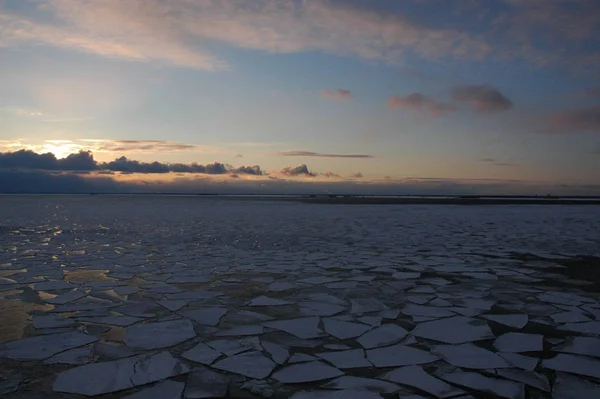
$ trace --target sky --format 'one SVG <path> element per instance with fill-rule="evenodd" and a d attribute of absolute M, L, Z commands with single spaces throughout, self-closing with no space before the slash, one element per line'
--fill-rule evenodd
<path fill-rule="evenodd" d="M 600 194 L 600 2 L 593 0 L 0 0 L 0 192 L 69 191 L 128 191 L 290 193 L 294 192 L 388 194 Z"/>

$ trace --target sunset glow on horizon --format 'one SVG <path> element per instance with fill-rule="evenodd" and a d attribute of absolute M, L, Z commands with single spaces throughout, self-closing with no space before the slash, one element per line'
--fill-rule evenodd
<path fill-rule="evenodd" d="M 100 177 L 109 184 L 135 181 L 136 185 L 156 184 L 160 190 L 203 190 L 202 184 L 219 176 L 196 168 L 191 175 L 159 167 L 170 164 L 226 165 L 231 167 L 218 178 L 232 191 L 251 192 L 275 184 L 274 189 L 328 191 L 392 192 L 541 193 L 545 191 L 600 195 L 600 137 L 600 5 L 594 0 L 409 1 L 273 0 L 231 1 L 135 0 L 0 0 L 0 154 L 0 167 L 43 173 L 49 164 L 29 155 L 7 157 L 21 150 L 55 154 L 55 171 L 76 177 L 81 186 Z M 152 172 L 108 170 L 116 174 L 81 173 L 64 161 L 81 151 L 91 151 L 94 162 L 105 165 L 121 158 L 156 165 Z M 13 177 L 6 175 L 2 185 L 10 185 Z"/>

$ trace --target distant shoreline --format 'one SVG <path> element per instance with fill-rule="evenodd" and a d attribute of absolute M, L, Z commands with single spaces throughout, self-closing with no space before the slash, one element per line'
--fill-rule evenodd
<path fill-rule="evenodd" d="M 555 199 L 537 198 L 502 198 L 498 197 L 466 198 L 457 197 L 437 198 L 432 197 L 426 198 L 408 198 L 364 197 L 335 197 L 331 198 L 327 197 L 301 199 L 304 203 L 323 204 L 366 205 L 415 205 L 419 204 L 426 205 L 600 205 L 600 199 L 596 198 L 592 199 L 580 198 L 559 198 Z"/>
<path fill-rule="evenodd" d="M 298 202 L 310 204 L 338 205 L 600 205 L 600 197 L 582 196 L 499 196 L 451 195 L 404 195 L 400 196 L 386 195 L 363 195 L 283 194 L 206 194 L 184 193 L 0 193 L 0 197 L 37 196 L 67 196 L 90 197 L 183 197 L 203 199 L 242 200 L 253 201 L 277 201 Z"/>

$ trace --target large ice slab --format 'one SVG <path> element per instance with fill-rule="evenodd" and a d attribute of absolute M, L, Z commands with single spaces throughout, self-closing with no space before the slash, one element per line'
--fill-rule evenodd
<path fill-rule="evenodd" d="M 134 348 L 147 349 L 154 349 L 172 346 L 197 336 L 191 321 L 187 319 L 181 320 L 175 320 L 135 325 L 128 328 L 126 334 L 124 341 L 126 345 Z"/>
<path fill-rule="evenodd" d="M 438 360 L 438 357 L 428 352 L 418 349 L 403 345 L 395 345 L 392 346 L 368 350 L 366 351 L 368 360 L 376 367 L 392 367 L 414 365 L 428 363 Z"/>
<path fill-rule="evenodd" d="M 273 374 L 272 378 L 283 383 L 302 383 L 319 381 L 336 377 L 345 374 L 336 368 L 319 361 L 314 362 L 295 364 L 281 369 Z"/>
<path fill-rule="evenodd" d="M 292 399 L 382 399 L 382 396 L 379 394 L 374 392 L 355 390 L 342 390 L 338 391 L 324 390 L 316 390 L 314 391 L 301 391 L 296 393 L 289 398 Z"/>
<path fill-rule="evenodd" d="M 363 334 L 371 329 L 372 327 L 366 324 L 343 321 L 331 318 L 324 318 L 323 321 L 324 328 L 327 333 L 339 339 L 345 339 L 357 337 Z"/>
<path fill-rule="evenodd" d="M 432 353 L 441 356 L 447 362 L 455 366 L 473 369 L 508 368 L 512 366 L 510 363 L 497 354 L 488 350 L 481 348 L 469 343 L 458 345 L 439 345 L 431 347 Z"/>
<path fill-rule="evenodd" d="M 261 379 L 268 377 L 276 365 L 272 360 L 266 357 L 261 352 L 255 351 L 232 356 L 214 363 L 211 367 L 237 374 L 243 375 L 250 378 Z"/>
<path fill-rule="evenodd" d="M 367 367 L 371 367 L 372 365 L 365 357 L 365 352 L 361 349 L 352 349 L 354 350 L 338 351 L 333 352 L 317 353 L 316 355 L 321 358 L 332 364 L 336 367 L 341 369 L 356 368 Z"/>
<path fill-rule="evenodd" d="M 497 369 L 497 375 L 501 376 L 501 377 L 515 381 L 524 383 L 528 385 L 547 392 L 550 392 L 551 390 L 550 384 L 546 376 L 530 371 L 519 370 L 511 369 Z"/>
<path fill-rule="evenodd" d="M 261 346 L 270 354 L 272 359 L 278 364 L 283 364 L 289 357 L 289 353 L 288 349 L 283 346 L 273 342 L 263 341 Z"/>
<path fill-rule="evenodd" d="M 264 296 L 260 296 L 251 300 L 248 306 L 280 306 L 287 305 L 291 304 L 291 302 L 275 298 L 272 298 Z"/>
<path fill-rule="evenodd" d="M 79 332 L 66 332 L 62 333 L 52 334 L 33 337 L 10 342 L 4 344 L 4 348 L 0 347 L 0 359 L 1 357 L 17 360 L 44 360 L 61 352 L 89 344 L 98 341 L 97 337 Z"/>
<path fill-rule="evenodd" d="M 484 393 L 488 393 L 502 398 L 511 399 L 524 399 L 525 393 L 524 384 L 501 379 L 492 378 L 483 376 L 477 373 L 469 372 L 453 372 L 455 373 L 440 374 L 440 378 L 441 378 L 451 383 L 469 388 Z"/>
<path fill-rule="evenodd" d="M 586 376 L 600 378 L 600 361 L 592 358 L 561 353 L 550 359 L 546 359 L 542 361 L 542 366 L 548 369 Z"/>
<path fill-rule="evenodd" d="M 516 333 L 512 332 L 501 335 L 494 341 L 494 346 L 498 351 L 512 353 L 543 351 L 543 336 L 539 334 Z"/>
<path fill-rule="evenodd" d="M 360 298 L 351 300 L 352 305 L 351 309 L 351 313 L 360 314 L 370 312 L 382 311 L 387 309 L 388 307 L 384 304 L 378 300 L 374 298 Z"/>
<path fill-rule="evenodd" d="M 199 343 L 194 347 L 182 353 L 181 356 L 185 358 L 194 362 L 203 364 L 208 365 L 212 364 L 215 360 L 222 356 L 221 353 L 211 348 L 203 343 Z"/>
<path fill-rule="evenodd" d="M 321 387 L 330 389 L 351 390 L 383 393 L 390 393 L 400 390 L 399 386 L 390 382 L 377 379 L 368 378 L 352 376 L 343 376 L 322 385 Z"/>
<path fill-rule="evenodd" d="M 559 372 L 553 387 L 553 399 L 588 399 L 600 397 L 600 385 L 568 374 Z"/>
<path fill-rule="evenodd" d="M 584 355 L 596 357 L 600 357 L 600 338 L 586 337 L 568 337 L 565 342 L 558 346 L 553 349 L 554 351 L 567 353 Z"/>
<path fill-rule="evenodd" d="M 323 331 L 318 328 L 319 321 L 320 321 L 319 317 L 307 317 L 303 318 L 273 321 L 261 323 L 265 326 L 286 332 L 299 338 L 305 339 L 316 338 L 323 335 Z"/>
<path fill-rule="evenodd" d="M 393 370 L 385 374 L 380 378 L 416 388 L 439 398 L 445 398 L 457 396 L 465 392 L 440 380 L 432 376 L 423 370 L 423 368 L 419 366 L 407 366 Z"/>
<path fill-rule="evenodd" d="M 185 385 L 184 383 L 171 380 L 167 380 L 160 382 L 151 387 L 143 389 L 136 393 L 125 397 L 122 399 L 157 399 L 174 398 L 178 399 L 181 398 Z"/>
<path fill-rule="evenodd" d="M 489 339 L 494 337 L 493 333 L 485 321 L 470 318 L 462 316 L 457 316 L 449 318 L 420 323 L 411 333 L 416 336 L 451 344 L 458 344 L 475 341 Z"/>
<path fill-rule="evenodd" d="M 205 309 L 198 309 L 180 312 L 178 313 L 182 316 L 193 320 L 197 323 L 203 325 L 211 326 L 215 326 L 219 324 L 221 318 L 229 311 L 225 308 L 207 308 Z"/>
<path fill-rule="evenodd" d="M 115 361 L 89 364 L 59 373 L 52 387 L 55 392 L 64 392 L 92 396 L 115 392 L 158 381 L 175 376 L 188 373 L 189 368 L 174 358 L 167 351 L 158 353 L 127 358 Z"/>
<path fill-rule="evenodd" d="M 199 368 L 193 370 L 189 376 L 185 388 L 185 393 L 184 395 L 186 399 L 217 398 L 221 398 L 226 397 L 230 378 L 226 376 L 205 368 Z M 165 396 L 164 399 L 171 398 Z"/>
<path fill-rule="evenodd" d="M 528 322 L 528 316 L 525 314 L 501 314 L 497 315 L 484 315 L 480 316 L 489 320 L 511 327 L 519 329 L 523 328 Z"/>
<path fill-rule="evenodd" d="M 408 333 L 406 330 L 399 326 L 394 324 L 385 324 L 368 332 L 357 339 L 357 342 L 366 349 L 370 349 L 394 344 L 400 342 Z"/>

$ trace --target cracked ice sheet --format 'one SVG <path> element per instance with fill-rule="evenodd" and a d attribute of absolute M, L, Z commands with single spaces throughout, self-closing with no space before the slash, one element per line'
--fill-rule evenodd
<path fill-rule="evenodd" d="M 316 355 L 327 361 L 332 364 L 336 367 L 342 369 L 354 368 L 371 367 L 372 365 L 365 357 L 365 352 L 361 349 L 354 349 L 350 350 L 331 352 L 317 353 Z"/>
<path fill-rule="evenodd" d="M 90 364 L 65 371 L 59 374 L 53 384 L 53 391 L 58 392 L 64 392 L 92 396 L 119 391 L 154 382 L 189 372 L 189 368 L 174 358 L 167 351 L 156 354 L 145 355 L 127 358 L 115 361 Z"/>
<path fill-rule="evenodd" d="M 542 361 L 542 366 L 545 368 L 557 371 L 562 371 L 574 374 L 598 378 L 600 379 L 600 361 L 592 358 L 561 353 L 551 359 L 546 359 Z"/>
<path fill-rule="evenodd" d="M 323 318 L 323 323 L 325 331 L 330 335 L 342 340 L 350 338 L 358 337 L 373 328 L 369 325 L 338 320 L 330 318 Z"/>
<path fill-rule="evenodd" d="M 160 382 L 149 388 L 144 389 L 134 394 L 123 397 L 122 399 L 152 399 L 175 398 L 181 398 L 185 385 L 184 383 L 170 380 L 166 380 L 161 382 Z"/>
<path fill-rule="evenodd" d="M 325 380 L 345 374 L 339 370 L 320 361 L 315 361 L 315 362 L 295 364 L 281 369 L 273 374 L 272 378 L 283 383 L 301 383 Z"/>
<path fill-rule="evenodd" d="M 276 366 L 276 364 L 270 359 L 264 356 L 261 352 L 256 351 L 232 356 L 226 359 L 214 363 L 211 367 L 252 378 L 257 379 L 262 379 L 268 377 Z"/>
<path fill-rule="evenodd" d="M 197 323 L 203 325 L 211 326 L 215 326 L 219 324 L 221 318 L 227 313 L 228 309 L 224 308 L 206 308 L 204 309 L 198 309 L 180 312 L 177 313 L 184 317 L 191 319 Z"/>
<path fill-rule="evenodd" d="M 399 326 L 394 324 L 385 324 L 366 333 L 357 339 L 357 342 L 366 349 L 370 349 L 394 344 L 400 342 L 408 333 L 406 330 Z"/>
<path fill-rule="evenodd" d="M 476 373 L 470 372 L 454 372 L 452 373 L 440 374 L 439 377 L 451 383 L 473 389 L 481 392 L 490 393 L 502 398 L 511 399 L 524 399 L 525 393 L 524 384 L 500 379 L 486 377 Z"/>
<path fill-rule="evenodd" d="M 194 362 L 203 364 L 208 365 L 212 364 L 215 360 L 222 356 L 221 353 L 211 348 L 203 343 L 199 343 L 194 347 L 180 355 L 185 358 Z"/>
<path fill-rule="evenodd" d="M 254 306 L 258 307 L 263 306 L 280 306 L 287 305 L 291 304 L 291 302 L 274 298 L 263 296 L 262 296 L 252 299 L 248 305 L 249 306 Z"/>
<path fill-rule="evenodd" d="M 323 336 L 323 331 L 318 328 L 319 321 L 320 321 L 319 317 L 305 317 L 307 318 L 302 318 L 283 320 L 271 321 L 262 323 L 263 326 L 283 331 L 302 339 L 309 339 Z"/>
<path fill-rule="evenodd" d="M 511 353 L 530 352 L 538 352 L 543 350 L 543 336 L 539 334 L 511 333 L 513 332 L 501 335 L 494 341 L 494 346 L 498 351 Z"/>
<path fill-rule="evenodd" d="M 342 376 L 320 386 L 323 388 L 345 390 L 352 390 L 385 393 L 390 393 L 400 390 L 399 386 L 391 382 L 378 379 L 367 378 L 351 376 Z"/>
<path fill-rule="evenodd" d="M 428 352 L 422 350 L 399 344 L 397 345 L 374 349 L 368 350 L 366 351 L 368 360 L 376 367 L 389 367 L 415 365 L 434 362 L 440 358 Z"/>
<path fill-rule="evenodd" d="M 354 390 L 342 390 L 338 391 L 320 390 L 316 390 L 314 391 L 304 391 L 298 392 L 291 396 L 290 399 L 382 399 L 382 396 L 377 393 L 373 392 Z"/>
<path fill-rule="evenodd" d="M 519 329 L 523 328 L 528 322 L 528 316 L 525 314 L 504 314 L 500 315 L 480 315 L 482 317 L 495 322 L 511 327 Z"/>
<path fill-rule="evenodd" d="M 97 337 L 79 332 L 65 332 L 55 334 L 38 336 L 5 343 L 3 348 L 0 345 L 0 357 L 18 360 L 44 360 L 61 352 L 89 344 L 98 341 Z"/>
<path fill-rule="evenodd" d="M 439 398 L 454 397 L 465 392 L 448 384 L 432 376 L 423 370 L 423 368 L 419 366 L 409 366 L 405 367 L 399 368 L 385 374 L 380 378 L 405 385 L 412 386 Z"/>
<path fill-rule="evenodd" d="M 474 369 L 505 368 L 510 368 L 511 364 L 495 353 L 469 343 L 458 345 L 436 345 L 431 348 L 432 353 L 440 356 L 448 363 L 457 367 L 462 367 Z"/>
<path fill-rule="evenodd" d="M 553 351 L 573 354 L 577 354 L 596 357 L 600 357 L 600 338 L 586 337 L 568 337 L 565 342 L 552 349 L 555 350 Z"/>
<path fill-rule="evenodd" d="M 553 399 L 588 399 L 600 397 L 600 385 L 583 379 L 578 378 L 569 374 L 559 372 L 554 385 L 553 394 Z"/>
<path fill-rule="evenodd" d="M 492 331 L 484 320 L 479 320 L 461 316 L 454 317 L 431 321 L 418 324 L 416 328 L 410 333 L 418 337 L 430 339 L 451 344 L 457 344 L 494 338 Z"/>
<path fill-rule="evenodd" d="M 135 348 L 146 349 L 154 349 L 172 346 L 183 342 L 196 336 L 195 330 L 191 321 L 187 319 L 176 320 L 141 324 L 128 327 L 124 341 L 127 346 Z"/>

